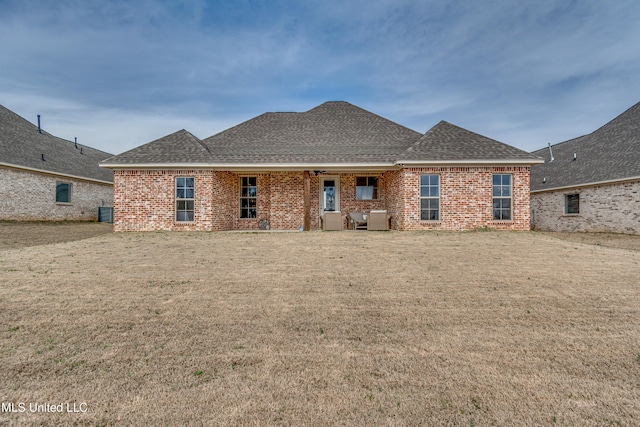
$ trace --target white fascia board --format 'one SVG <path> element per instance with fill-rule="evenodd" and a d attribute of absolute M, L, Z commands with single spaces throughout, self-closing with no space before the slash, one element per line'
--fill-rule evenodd
<path fill-rule="evenodd" d="M 575 189 L 584 187 L 588 187 L 602 185 L 621 183 L 635 181 L 640 181 L 640 176 L 626 178 L 594 182 L 588 183 L 584 183 L 567 186 L 556 187 L 545 189 L 529 191 L 532 194 L 571 189 Z"/>
<path fill-rule="evenodd" d="M 528 160 L 512 159 L 494 160 L 489 159 L 485 160 L 431 160 L 427 161 L 419 160 L 409 160 L 405 161 L 399 160 L 395 163 L 400 166 L 410 167 L 431 166 L 483 166 L 506 165 L 531 165 L 544 163 L 544 159 L 536 160 Z"/>
<path fill-rule="evenodd" d="M 21 170 L 48 175 L 60 176 L 61 177 L 77 179 L 79 180 L 93 182 L 104 184 L 113 185 L 113 182 L 79 176 L 52 171 L 11 164 L 2 162 L 0 162 L 0 167 L 4 167 Z"/>
<path fill-rule="evenodd" d="M 393 163 L 353 163 L 349 164 L 339 163 L 309 164 L 296 163 L 288 164 L 229 164 L 207 163 L 191 163 L 187 164 L 165 163 L 118 164 L 101 163 L 100 166 L 104 168 L 117 169 L 208 169 L 224 171 L 236 171 L 240 172 L 253 171 L 303 171 L 307 170 L 312 171 L 316 170 L 324 172 L 335 171 L 382 171 L 398 169 L 398 166 Z"/>
<path fill-rule="evenodd" d="M 110 169 L 211 169 L 213 165 L 206 163 L 149 163 L 127 164 L 120 164 L 108 163 L 104 162 L 99 164 L 100 167 Z"/>

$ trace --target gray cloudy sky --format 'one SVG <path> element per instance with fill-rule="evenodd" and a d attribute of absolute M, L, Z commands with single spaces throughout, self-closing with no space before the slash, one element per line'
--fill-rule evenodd
<path fill-rule="evenodd" d="M 116 154 L 184 128 L 202 139 L 267 111 L 306 111 L 327 100 L 344 100 L 423 133 L 442 119 L 528 151 L 591 132 L 640 100 L 640 4 L 637 0 L 409 1 L 398 0 L 250 1 L 170 1 L 0 0 L 0 103 L 34 123 L 41 113 L 44 128 L 55 135 Z"/>

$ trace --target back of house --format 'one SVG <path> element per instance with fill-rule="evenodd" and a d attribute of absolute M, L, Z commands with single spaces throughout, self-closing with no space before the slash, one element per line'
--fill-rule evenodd
<path fill-rule="evenodd" d="M 184 129 L 105 160 L 100 166 L 114 170 L 114 230 L 119 231 L 177 230 L 313 230 L 328 224 L 339 229 L 350 227 L 351 213 L 385 212 L 389 228 L 400 230 L 466 230 L 486 227 L 508 230 L 528 230 L 530 226 L 529 183 L 531 165 L 543 161 L 532 154 L 442 121 L 424 135 L 347 102 L 326 102 L 306 112 L 275 112 L 263 114 L 203 140 Z"/>

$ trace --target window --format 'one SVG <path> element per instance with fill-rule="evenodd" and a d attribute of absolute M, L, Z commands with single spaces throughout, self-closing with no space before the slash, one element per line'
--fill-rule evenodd
<path fill-rule="evenodd" d="M 67 183 L 60 182 L 56 182 L 56 203 L 71 203 L 71 184 Z"/>
<path fill-rule="evenodd" d="M 579 214 L 579 194 L 572 194 L 570 195 L 566 195 L 566 214 Z"/>
<path fill-rule="evenodd" d="M 176 177 L 176 221 L 194 221 L 194 177 Z"/>
<path fill-rule="evenodd" d="M 240 205 L 240 218 L 249 219 L 257 218 L 257 177 L 242 177 L 241 182 Z"/>
<path fill-rule="evenodd" d="M 440 219 L 439 212 L 439 199 L 440 193 L 439 175 L 420 175 L 420 196 L 421 216 L 421 220 L 426 221 L 437 221 Z"/>
<path fill-rule="evenodd" d="M 512 178 L 510 174 L 494 174 L 492 179 L 493 189 L 492 196 L 493 194 L 493 220 L 512 220 L 512 188 L 511 186 Z"/>
<path fill-rule="evenodd" d="M 356 200 L 374 200 L 378 199 L 378 177 L 356 177 Z"/>

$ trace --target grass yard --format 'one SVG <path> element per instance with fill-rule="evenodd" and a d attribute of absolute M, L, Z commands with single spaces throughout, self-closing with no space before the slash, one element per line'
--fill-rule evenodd
<path fill-rule="evenodd" d="M 634 238 L 619 247 L 558 239 L 549 233 L 467 232 L 155 233 L 113 234 L 101 229 L 81 235 L 89 239 L 61 242 L 54 239 L 36 246 L 0 244 L 0 394 L 4 409 L 24 403 L 26 412 L 0 412 L 0 425 L 311 425 L 600 426 L 640 426 L 640 251 Z M 38 403 L 81 409 L 87 412 L 31 412 L 29 405 Z M 0 224 L 0 242 L 15 234 L 7 231 L 11 224 Z"/>

